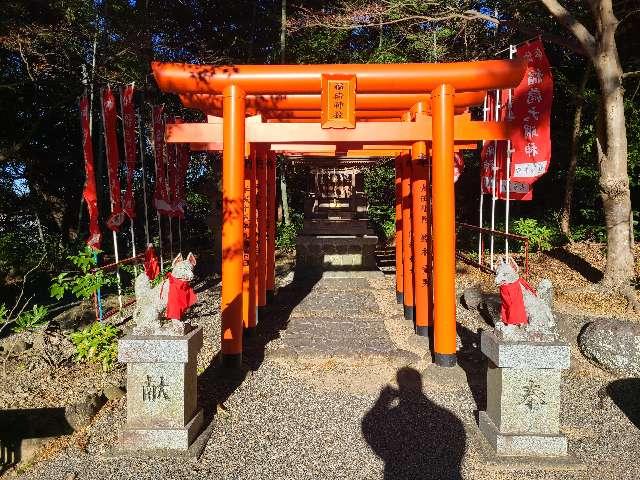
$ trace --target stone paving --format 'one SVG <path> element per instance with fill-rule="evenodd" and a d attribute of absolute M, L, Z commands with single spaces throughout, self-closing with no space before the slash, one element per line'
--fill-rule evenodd
<path fill-rule="evenodd" d="M 315 357 L 319 359 L 330 357 L 340 357 L 344 358 L 405 356 L 410 359 L 411 354 L 398 349 L 392 341 L 386 328 L 383 316 L 376 299 L 377 290 L 372 284 L 370 278 L 377 276 L 369 272 L 350 272 L 348 277 L 324 276 L 307 284 L 309 292 L 291 311 L 286 329 L 283 333 L 278 352 L 280 357 Z"/>

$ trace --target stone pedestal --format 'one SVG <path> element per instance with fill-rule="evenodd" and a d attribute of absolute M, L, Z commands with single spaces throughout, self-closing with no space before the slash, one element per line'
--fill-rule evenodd
<path fill-rule="evenodd" d="M 202 328 L 199 327 L 183 336 L 155 335 L 144 336 L 138 335 L 130 335 L 120 339 L 118 357 L 119 361 L 127 364 L 127 421 L 120 438 L 122 448 L 126 450 L 146 451 L 163 450 L 187 450 L 202 429 L 203 419 L 202 410 L 197 407 L 197 356 L 202 346 L 203 340 Z"/>
<path fill-rule="evenodd" d="M 379 237 L 372 235 L 357 236 L 339 235 L 299 235 L 296 242 L 296 274 L 332 270 L 371 270 L 376 269 L 376 261 L 375 252 Z"/>
<path fill-rule="evenodd" d="M 481 337 L 481 350 L 489 359 L 487 378 L 487 410 L 479 413 L 479 427 L 498 455 L 511 456 L 567 456 L 567 440 L 560 432 L 560 398 L 561 370 L 570 367 L 570 348 L 568 344 L 557 341 L 547 342 L 510 342 L 499 339 L 493 331 L 483 331 Z"/>

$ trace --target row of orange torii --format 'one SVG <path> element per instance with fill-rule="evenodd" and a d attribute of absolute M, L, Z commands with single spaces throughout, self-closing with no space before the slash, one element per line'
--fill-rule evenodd
<path fill-rule="evenodd" d="M 242 364 L 243 336 L 256 328 L 256 307 L 266 304 L 268 291 L 274 291 L 275 154 L 374 157 L 392 156 L 396 158 L 396 290 L 407 317 L 413 317 L 417 335 L 433 335 L 435 364 L 450 367 L 456 364 L 456 344 L 454 152 L 477 147 L 479 141 L 508 139 L 511 125 L 500 121 L 472 121 L 468 107 L 482 104 L 487 90 L 516 87 L 524 76 L 527 63 L 519 59 L 437 64 L 249 65 L 223 67 L 156 62 L 152 66 L 158 86 L 164 91 L 178 94 L 184 105 L 204 111 L 208 122 L 167 125 L 167 142 L 190 143 L 193 150 L 223 150 L 222 303 L 222 365 L 233 368 Z"/>

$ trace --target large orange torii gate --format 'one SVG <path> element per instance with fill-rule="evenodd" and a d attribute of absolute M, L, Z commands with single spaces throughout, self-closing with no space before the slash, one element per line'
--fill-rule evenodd
<path fill-rule="evenodd" d="M 433 64 L 260 65 L 220 66 L 161 63 L 151 64 L 158 84 L 163 91 L 177 93 L 185 106 L 199 109 L 207 115 L 207 123 L 167 125 L 167 142 L 190 143 L 194 150 L 223 150 L 222 307 L 222 365 L 237 368 L 242 360 L 242 337 L 256 328 L 254 305 L 265 306 L 269 292 L 274 290 L 275 192 L 275 152 L 299 155 L 396 156 L 396 290 L 407 317 L 414 319 L 418 335 L 428 335 L 433 328 L 435 363 L 443 367 L 456 364 L 454 150 L 477 147 L 477 141 L 508 139 L 509 123 L 472 121 L 468 107 L 482 103 L 485 90 L 516 87 L 527 68 L 522 60 L 495 60 L 474 62 Z M 352 124 L 327 125 L 326 79 L 346 79 L 353 92 L 351 108 Z"/>

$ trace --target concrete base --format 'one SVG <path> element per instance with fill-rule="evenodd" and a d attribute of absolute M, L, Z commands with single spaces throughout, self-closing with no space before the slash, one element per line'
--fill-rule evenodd
<path fill-rule="evenodd" d="M 376 258 L 375 253 L 379 237 L 371 235 L 356 236 L 352 235 L 299 235 L 296 242 L 296 272 L 315 272 L 327 270 L 371 270 L 376 269 Z"/>
<path fill-rule="evenodd" d="M 479 428 L 495 451 L 497 455 L 504 456 L 566 456 L 568 452 L 567 440 L 565 436 L 561 435 L 541 434 L 509 434 L 501 433 L 489 417 L 486 412 L 482 411 L 479 414 Z"/>
<path fill-rule="evenodd" d="M 148 335 L 149 336 L 131 335 L 122 338 L 119 342 L 118 360 L 127 364 L 127 414 L 126 423 L 120 437 L 122 450 L 131 451 L 162 450 L 187 451 L 202 428 L 203 420 L 202 411 L 198 409 L 196 360 L 203 341 L 202 328 L 198 327 L 184 336 Z"/>
<path fill-rule="evenodd" d="M 202 428 L 203 422 L 203 413 L 200 409 L 189 423 L 182 428 L 151 428 L 147 429 L 141 428 L 132 428 L 124 427 L 120 437 L 120 444 L 123 450 L 132 450 L 136 451 L 145 450 L 187 450 L 195 439 Z"/>

